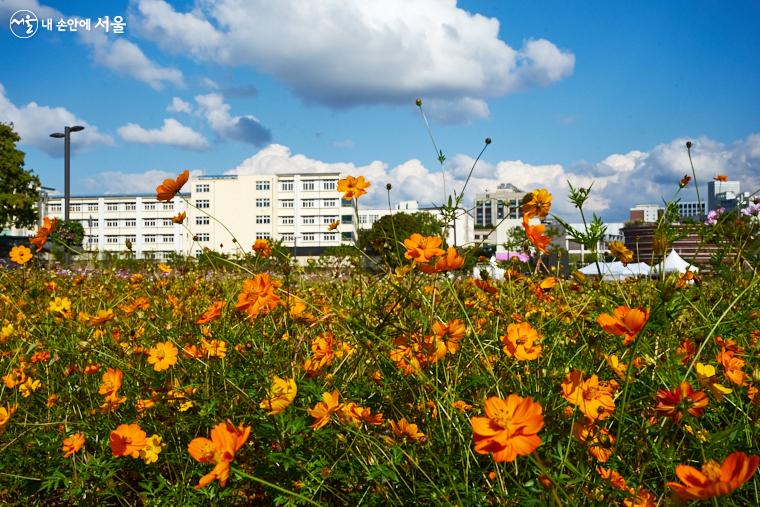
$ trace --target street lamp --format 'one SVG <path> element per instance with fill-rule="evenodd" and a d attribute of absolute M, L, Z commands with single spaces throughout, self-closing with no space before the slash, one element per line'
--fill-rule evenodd
<path fill-rule="evenodd" d="M 64 159 L 65 157 L 64 190 L 64 221 L 69 221 L 70 189 L 70 133 L 84 130 L 83 126 L 76 125 L 71 127 L 66 126 L 63 133 L 58 132 L 50 134 L 50 137 L 57 138 L 64 138 L 65 148 Z"/>

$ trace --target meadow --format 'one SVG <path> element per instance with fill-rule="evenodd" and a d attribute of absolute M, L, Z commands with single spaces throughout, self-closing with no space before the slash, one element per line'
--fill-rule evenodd
<path fill-rule="evenodd" d="M 333 271 L 296 265 L 284 251 L 259 240 L 244 258 L 176 259 L 170 263 L 51 265 L 41 260 L 34 246 L 43 246 L 58 224 L 47 219 L 29 248 L 15 247 L 0 276 L 0 500 L 3 504 L 88 505 L 668 505 L 695 500 L 718 505 L 758 505 L 760 437 L 758 274 L 751 247 L 757 243 L 757 217 L 735 213 L 724 216 L 726 226 L 750 234 L 744 250 L 716 263 L 712 271 L 608 283 L 577 274 L 560 280 L 550 266 L 510 261 L 504 281 L 475 278 L 463 269 L 468 252 L 444 245 L 441 237 L 416 235 L 393 239 L 399 247 L 399 265 L 373 273 L 348 265 Z M 526 248 L 541 252 L 549 248 L 543 227 L 530 219 L 547 217 L 553 196 L 538 188 L 523 203 Z M 338 188 L 356 203 L 370 182 L 350 176 Z M 172 198 L 187 179 L 182 175 L 157 187 L 158 199 Z M 615 244 L 610 253 L 625 261 L 632 252 Z"/>

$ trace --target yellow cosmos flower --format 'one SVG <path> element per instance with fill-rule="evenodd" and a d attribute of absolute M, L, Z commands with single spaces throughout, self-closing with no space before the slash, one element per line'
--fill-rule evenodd
<path fill-rule="evenodd" d="M 148 360 L 149 364 L 154 364 L 154 371 L 162 371 L 166 370 L 177 362 L 177 358 L 178 350 L 170 341 L 158 343 L 148 351 L 149 355 Z"/>
<path fill-rule="evenodd" d="M 285 410 L 292 402 L 295 398 L 297 393 L 297 386 L 294 379 L 283 379 L 277 376 L 273 376 L 272 385 L 269 391 L 267 398 L 260 403 L 260 408 L 268 410 L 267 415 L 274 415 L 278 414 Z"/>
<path fill-rule="evenodd" d="M 30 249 L 22 245 L 20 245 L 12 248 L 9 256 L 12 261 L 20 265 L 27 263 L 32 258 L 32 254 Z"/>

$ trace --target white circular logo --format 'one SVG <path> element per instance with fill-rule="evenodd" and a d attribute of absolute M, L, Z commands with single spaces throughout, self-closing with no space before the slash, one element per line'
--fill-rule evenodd
<path fill-rule="evenodd" d="M 34 36 L 38 28 L 38 18 L 32 11 L 26 10 L 18 10 L 10 17 L 10 29 L 15 37 L 25 39 Z"/>

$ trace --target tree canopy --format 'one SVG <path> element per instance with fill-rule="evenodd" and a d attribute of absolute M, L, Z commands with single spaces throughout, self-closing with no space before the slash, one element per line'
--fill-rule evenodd
<path fill-rule="evenodd" d="M 14 130 L 12 124 L 0 123 L 0 229 L 11 227 L 30 227 L 34 226 L 38 218 L 37 206 L 39 199 L 40 180 L 37 176 L 24 168 L 25 158 L 25 153 L 16 148 L 16 143 L 20 141 L 20 137 Z"/>
<path fill-rule="evenodd" d="M 403 254 L 405 250 L 403 240 L 416 233 L 426 236 L 440 236 L 443 225 L 435 216 L 428 212 L 406 213 L 401 212 L 381 217 L 369 230 L 363 230 L 359 231 L 358 247 L 370 255 L 376 255 L 382 258 L 385 263 L 392 267 L 400 265 L 403 261 Z"/>

